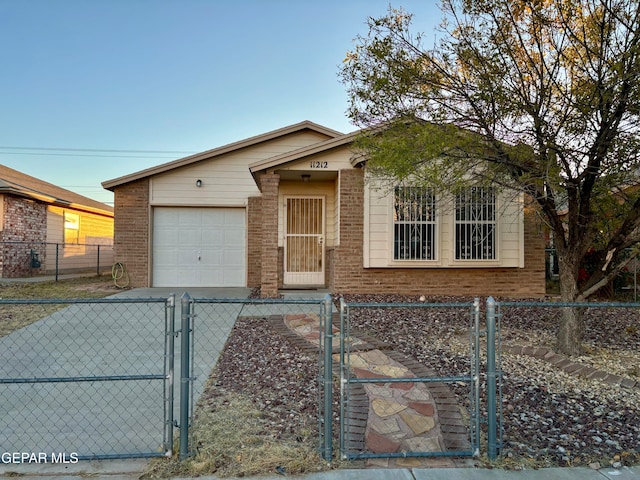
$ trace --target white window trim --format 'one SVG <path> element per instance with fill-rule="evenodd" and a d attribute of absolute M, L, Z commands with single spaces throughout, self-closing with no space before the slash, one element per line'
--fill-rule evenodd
<path fill-rule="evenodd" d="M 500 214 L 503 203 L 500 193 L 495 191 L 495 207 L 494 218 L 495 230 L 494 234 L 495 238 L 494 240 L 495 258 L 491 259 L 456 259 L 456 214 L 455 195 L 453 199 L 454 204 L 451 215 L 451 223 L 450 242 L 451 249 L 450 253 L 451 257 L 450 267 L 463 267 L 467 268 L 472 267 L 502 267 L 502 261 L 501 257 L 502 247 L 502 237 L 501 233 L 504 223 Z"/>
<path fill-rule="evenodd" d="M 388 227 L 388 266 L 393 267 L 437 267 L 442 265 L 442 232 L 440 206 L 441 196 L 436 192 L 434 192 L 435 213 L 435 219 L 433 223 L 435 230 L 433 245 L 435 249 L 435 255 L 433 259 L 395 259 L 395 223 L 394 219 L 395 197 L 395 186 L 388 196 L 389 200 L 388 205 L 388 216 L 389 220 Z M 407 185 L 398 185 L 397 187 L 402 187 Z"/>
<path fill-rule="evenodd" d="M 495 233 L 496 251 L 496 258 L 492 260 L 455 260 L 455 219 L 454 196 L 436 192 L 436 226 L 437 232 L 435 241 L 436 255 L 435 260 L 394 260 L 394 212 L 395 190 L 390 184 L 372 182 L 365 186 L 364 196 L 363 255 L 362 261 L 364 268 L 419 269 L 449 269 L 462 268 L 466 269 L 485 268 L 523 268 L 525 259 L 524 244 L 524 235 L 525 214 L 523 210 L 523 198 L 521 194 L 514 196 L 509 192 L 496 191 L 496 229 Z"/>

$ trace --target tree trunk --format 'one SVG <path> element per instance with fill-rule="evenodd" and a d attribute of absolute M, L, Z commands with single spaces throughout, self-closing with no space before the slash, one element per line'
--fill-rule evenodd
<path fill-rule="evenodd" d="M 562 307 L 558 327 L 556 343 L 556 348 L 558 352 L 569 356 L 580 355 L 583 351 L 582 340 L 584 329 L 584 309 L 575 307 Z M 576 302 L 579 298 L 579 293 L 577 280 L 578 274 L 578 267 L 572 264 L 570 260 L 559 261 L 560 288 L 561 298 L 562 302 Z"/>

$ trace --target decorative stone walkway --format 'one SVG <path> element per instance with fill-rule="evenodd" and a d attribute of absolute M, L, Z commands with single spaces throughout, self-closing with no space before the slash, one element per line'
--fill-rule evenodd
<path fill-rule="evenodd" d="M 401 452 L 447 452 L 470 450 L 468 422 L 463 421 L 463 414 L 467 409 L 460 408 L 446 383 L 391 383 L 382 381 L 386 378 L 435 377 L 434 372 L 411 358 L 392 350 L 391 346 L 375 338 L 362 334 L 356 333 L 349 339 L 351 354 L 349 359 L 352 372 L 357 378 L 381 378 L 381 383 L 363 384 L 350 384 L 349 400 L 350 406 L 348 418 L 350 435 L 348 452 L 392 453 Z M 611 374 L 573 361 L 547 347 L 520 346 L 502 344 L 502 352 L 519 355 L 528 355 L 545 361 L 570 374 L 628 388 L 640 387 L 640 381 Z M 298 314 L 272 317 L 272 326 L 280 333 L 302 349 L 312 354 L 317 354 L 322 333 L 319 329 L 319 320 L 316 314 Z M 428 458 L 407 457 L 394 459 L 385 458 L 368 460 L 369 465 L 379 467 L 444 467 L 465 465 L 470 459 L 456 459 L 448 457 Z M 338 372 L 340 344 L 339 316 L 333 315 L 333 346 L 334 372 Z"/>
<path fill-rule="evenodd" d="M 507 345 L 503 344 L 502 348 L 503 352 L 519 355 L 528 355 L 545 361 L 568 374 L 595 380 L 599 380 L 610 385 L 620 385 L 621 387 L 628 388 L 640 387 L 640 381 L 605 372 L 586 365 L 575 362 L 566 356 L 555 352 L 550 348 L 544 347 Z"/>
<path fill-rule="evenodd" d="M 365 452 L 378 454 L 404 452 L 440 452 L 470 449 L 468 429 L 463 423 L 462 411 L 445 383 L 403 382 L 382 382 L 350 385 L 348 418 L 350 437 L 347 447 L 350 452 Z M 357 378 L 401 378 L 434 377 L 434 373 L 414 360 L 390 349 L 386 344 L 366 335 L 358 335 L 349 339 L 351 343 L 349 361 L 352 372 Z M 316 352 L 322 335 L 319 329 L 319 319 L 315 314 L 284 315 L 282 333 L 302 348 Z M 368 464 L 387 467 L 452 466 L 460 463 L 449 457 L 432 457 L 428 458 L 409 457 L 391 459 L 385 458 L 368 460 Z M 335 368 L 339 366 L 340 341 L 337 315 L 333 325 L 334 338 L 332 347 Z"/>

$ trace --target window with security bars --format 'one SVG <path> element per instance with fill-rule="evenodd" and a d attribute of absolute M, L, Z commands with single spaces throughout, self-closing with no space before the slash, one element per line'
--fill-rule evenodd
<path fill-rule="evenodd" d="M 496 260 L 496 195 L 494 189 L 485 187 L 471 187 L 456 195 L 455 224 L 455 260 Z"/>
<path fill-rule="evenodd" d="M 436 260 L 436 203 L 435 194 L 432 189 L 423 187 L 396 187 L 394 202 L 394 260 Z"/>

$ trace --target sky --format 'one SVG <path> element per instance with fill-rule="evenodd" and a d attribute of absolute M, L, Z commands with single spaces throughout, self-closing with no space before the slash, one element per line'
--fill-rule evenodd
<path fill-rule="evenodd" d="M 385 15 L 390 5 L 414 13 L 414 31 L 431 32 L 441 20 L 436 0 L 271 0 L 0 0 L 0 164 L 111 205 L 114 194 L 101 188 L 101 182 L 306 120 L 346 133 L 356 129 L 345 115 L 348 105 L 346 87 L 338 79 L 339 67 L 358 35 L 367 35 L 366 18 Z"/>

